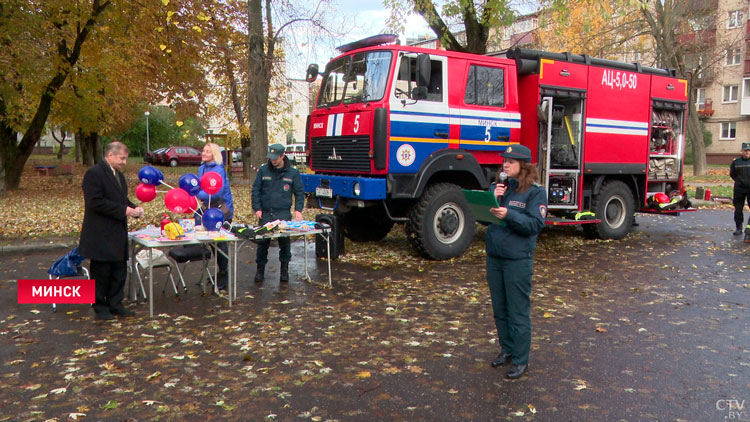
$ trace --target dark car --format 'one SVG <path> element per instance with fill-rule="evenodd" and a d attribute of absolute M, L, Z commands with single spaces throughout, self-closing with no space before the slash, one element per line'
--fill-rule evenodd
<path fill-rule="evenodd" d="M 152 164 L 159 164 L 157 159 L 157 155 L 162 152 L 166 151 L 167 148 L 160 148 L 153 151 L 145 153 L 143 159 L 144 162 Z"/>
<path fill-rule="evenodd" d="M 172 167 L 175 167 L 179 165 L 197 165 L 201 164 L 201 152 L 196 148 L 185 146 L 168 147 L 164 153 L 157 155 L 159 158 L 159 164 L 166 164 Z M 163 161 L 161 158 L 163 155 Z"/>

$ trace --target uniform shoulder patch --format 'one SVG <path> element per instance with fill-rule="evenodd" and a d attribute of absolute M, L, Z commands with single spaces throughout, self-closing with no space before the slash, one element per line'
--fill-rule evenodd
<path fill-rule="evenodd" d="M 539 207 L 540 215 L 543 217 L 541 218 L 546 218 L 547 212 L 547 206 L 545 205 L 539 205 Z"/>

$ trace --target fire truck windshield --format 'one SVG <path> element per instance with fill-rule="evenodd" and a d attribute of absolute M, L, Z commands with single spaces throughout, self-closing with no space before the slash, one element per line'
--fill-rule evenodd
<path fill-rule="evenodd" d="M 318 107 L 327 107 L 342 103 L 348 104 L 375 101 L 382 99 L 385 92 L 393 54 L 389 51 L 370 51 L 343 57 L 329 63 L 326 67 L 320 94 L 318 100 Z"/>

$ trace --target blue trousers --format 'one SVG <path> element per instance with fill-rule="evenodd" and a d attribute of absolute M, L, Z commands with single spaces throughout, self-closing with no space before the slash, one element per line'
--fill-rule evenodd
<path fill-rule="evenodd" d="M 492 303 L 494 319 L 502 352 L 511 354 L 513 363 L 523 365 L 528 364 L 531 340 L 530 299 L 532 275 L 533 271 L 533 258 L 521 259 L 504 259 L 487 256 L 486 265 L 486 271 Z"/>

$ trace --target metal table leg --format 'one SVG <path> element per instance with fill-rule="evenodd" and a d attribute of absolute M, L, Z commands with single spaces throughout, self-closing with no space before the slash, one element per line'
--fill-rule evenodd
<path fill-rule="evenodd" d="M 330 249 L 331 233 L 330 231 L 325 236 L 326 240 L 327 254 L 328 278 L 328 288 L 332 288 L 331 266 Z"/>
<path fill-rule="evenodd" d="M 149 278 L 149 314 L 150 318 L 153 318 L 153 264 L 152 260 L 153 252 L 153 248 L 149 248 Z"/>

